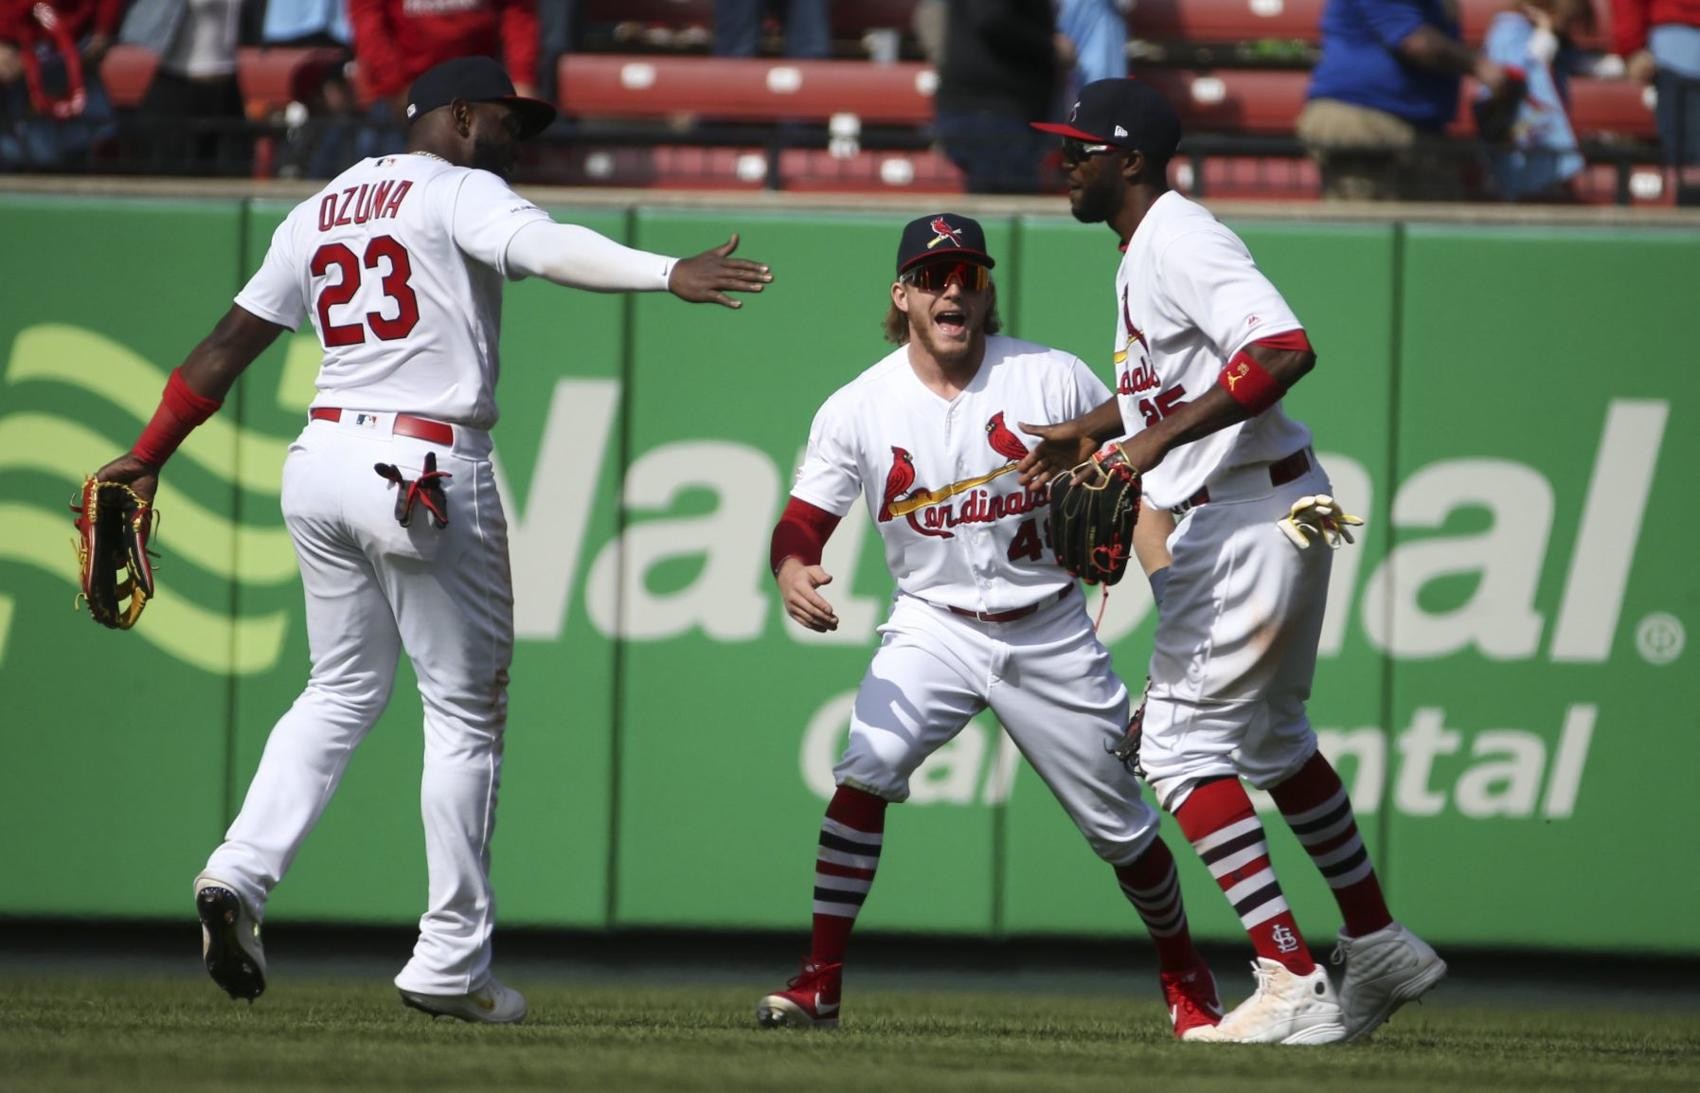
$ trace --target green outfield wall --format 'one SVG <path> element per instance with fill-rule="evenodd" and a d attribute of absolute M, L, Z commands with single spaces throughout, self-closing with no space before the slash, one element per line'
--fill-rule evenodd
<path fill-rule="evenodd" d="M 1700 818 L 1691 784 L 1700 758 L 1700 676 L 1684 632 L 1700 618 L 1695 478 L 1693 286 L 1700 281 L 1700 232 L 1676 229 L 1234 222 L 1310 330 L 1321 362 L 1289 402 L 1312 426 L 1338 495 L 1370 521 L 1358 544 L 1338 553 L 1311 715 L 1353 794 L 1397 914 L 1439 943 L 1700 953 L 1692 846 Z M 584 928 L 656 926 L 807 929 L 816 828 L 854 693 L 891 593 L 876 535 L 863 512 L 848 517 L 826 552 L 841 630 L 810 636 L 785 620 L 767 573 L 767 539 L 819 402 L 885 351 L 880 330 L 900 214 L 602 207 L 552 211 L 645 249 L 690 254 L 741 230 L 744 252 L 772 263 L 777 282 L 742 312 L 519 283 L 507 295 L 496 458 L 511 524 L 519 628 L 495 865 L 504 922 Z M 306 654 L 298 576 L 278 509 L 279 468 L 311 395 L 318 354 L 311 331 L 281 340 L 173 461 L 160 494 L 159 597 L 132 633 L 106 632 L 78 613 L 68 502 L 82 476 L 132 442 L 170 370 L 229 304 L 287 206 L 273 201 L 0 196 L 0 539 L 0 915 L 183 916 L 192 878 L 238 805 L 271 726 L 305 682 Z M 1140 933 L 1111 878 L 988 716 L 931 759 L 889 822 L 888 848 L 863 928 L 975 935 Z M 425 897 L 419 816 L 420 708 L 405 667 L 394 699 L 269 909 L 272 920 L 411 922 Z M 1007 330 L 1075 352 L 1107 374 L 1116 250 L 1107 232 L 1055 217 L 985 216 Z M 1339 925 L 1327 891 L 1278 820 L 1271 841 L 1301 922 L 1319 944 Z M 1137 580 L 1112 596 L 1102 630 L 1137 687 L 1154 620 Z M 1225 902 L 1177 839 L 1195 929 L 1212 938 L 1239 934 Z"/>

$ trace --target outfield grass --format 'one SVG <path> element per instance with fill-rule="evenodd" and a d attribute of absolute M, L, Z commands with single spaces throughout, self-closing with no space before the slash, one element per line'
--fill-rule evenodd
<path fill-rule="evenodd" d="M 1693 1013 L 1676 1016 L 1574 1011 L 1513 1012 L 1433 1006 L 1407 1008 L 1369 1044 L 1348 1047 L 1292 1048 L 1179 1045 L 1171 1040 L 1156 1002 L 1044 994 L 868 992 L 847 997 L 845 1027 L 833 1033 L 757 1030 L 752 1019 L 756 990 L 688 985 L 672 989 L 610 985 L 527 987 L 532 1019 L 521 1028 L 474 1027 L 405 1010 L 387 986 L 286 980 L 253 1006 L 231 1002 L 205 981 L 176 978 L 108 980 L 0 977 L 0 1088 L 21 1090 L 406 1089 L 783 1090 L 792 1093 L 851 1088 L 869 1093 L 1056 1089 L 1069 1091 L 1274 1090 L 1504 1090 L 1700 1088 L 1700 1028 Z"/>

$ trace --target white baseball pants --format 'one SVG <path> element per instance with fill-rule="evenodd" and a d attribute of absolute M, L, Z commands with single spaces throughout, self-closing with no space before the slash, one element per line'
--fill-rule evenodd
<path fill-rule="evenodd" d="M 1226 482 L 1210 482 L 1211 501 L 1186 512 L 1168 541 L 1173 560 L 1154 642 L 1140 756 L 1148 781 L 1163 807 L 1173 812 L 1201 779 L 1238 775 L 1260 789 L 1276 785 L 1297 770 L 1316 749 L 1316 739 L 1305 709 L 1314 675 L 1331 565 L 1331 550 L 1318 542 L 1300 551 L 1275 526 L 1300 496 L 1331 492 L 1327 477 L 1313 459 L 1310 471 L 1293 482 L 1272 488 L 1264 465 L 1234 473 Z"/>
<path fill-rule="evenodd" d="M 290 448 L 283 474 L 282 509 L 297 552 L 305 595 L 311 671 L 305 690 L 273 729 L 239 814 L 205 871 L 232 884 L 258 915 L 335 791 L 353 751 L 387 706 L 401 650 L 411 657 L 425 711 L 421 804 L 428 868 L 428 902 L 413 957 L 394 981 L 405 991 L 456 995 L 476 989 L 489 974 L 494 908 L 489 872 L 513 639 L 513 598 L 505 519 L 495 487 L 488 433 L 456 426 L 453 450 L 389 432 L 393 415 L 344 412 L 340 422 L 312 421 Z M 418 504 L 408 529 L 394 517 L 395 488 L 373 471 L 376 462 L 396 464 L 408 480 L 417 478 L 428 451 L 436 451 L 448 501 L 449 525 L 438 530 Z"/>
<path fill-rule="evenodd" d="M 1107 751 L 1125 732 L 1128 714 L 1128 690 L 1113 670 L 1109 651 L 1097 640 L 1077 588 L 1066 596 L 1013 623 L 989 623 L 958 615 L 909 595 L 899 595 L 854 703 L 848 747 L 833 772 L 837 781 L 899 803 L 909 796 L 909 776 L 932 753 L 956 736 L 974 715 L 989 707 L 1101 859 L 1118 866 L 1140 857 L 1156 834 L 1160 816 L 1141 796 L 1138 780 Z"/>

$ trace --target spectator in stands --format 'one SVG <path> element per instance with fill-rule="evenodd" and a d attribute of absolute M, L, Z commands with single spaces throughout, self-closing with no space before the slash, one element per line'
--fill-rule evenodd
<path fill-rule="evenodd" d="M 769 8 L 784 8 L 782 19 L 784 31 L 783 54 L 792 58 L 825 58 L 831 54 L 831 33 L 827 0 L 785 0 L 780 5 L 771 0 L 714 0 L 713 52 L 716 56 L 751 57 L 758 53 L 763 23 Z"/>
<path fill-rule="evenodd" d="M 1356 200 L 1441 200 L 1461 196 L 1460 161 L 1440 136 L 1458 112 L 1461 75 L 1471 74 L 1496 97 L 1513 94 L 1518 90 L 1501 65 L 1462 44 L 1453 0 L 1326 0 L 1322 17 L 1322 49 L 1297 126 L 1298 135 L 1319 163 L 1326 198 Z"/>
<path fill-rule="evenodd" d="M 123 23 L 121 39 L 153 50 L 161 59 L 139 109 L 144 126 L 148 170 L 163 174 L 245 174 L 251 168 L 252 140 L 246 129 L 245 105 L 237 79 L 236 55 L 243 0 L 137 0 Z"/>
<path fill-rule="evenodd" d="M 1057 30 L 1070 44 L 1074 58 L 1066 79 L 1063 98 L 1065 105 L 1075 100 L 1081 87 L 1101 79 L 1126 77 L 1128 73 L 1127 44 L 1127 13 L 1133 8 L 1134 0 L 1057 0 Z"/>
<path fill-rule="evenodd" d="M 432 0 L 348 0 L 349 17 L 353 25 L 356 58 L 365 92 L 374 99 L 366 131 L 356 153 L 363 156 L 401 151 L 405 144 L 402 98 L 413 80 L 438 63 L 461 56 L 484 55 L 503 61 L 519 96 L 535 96 L 539 48 L 537 0 Z"/>
<path fill-rule="evenodd" d="M 1039 189 L 1039 163 L 1047 148 L 1028 124 L 1032 119 L 1054 117 L 1059 81 L 1058 39 L 1051 0 L 948 0 L 936 103 L 936 132 L 946 154 L 967 176 L 968 190 L 979 193 L 1028 193 Z"/>
<path fill-rule="evenodd" d="M 124 0 L 0 0 L 0 170 L 55 170 L 79 166 L 93 147 L 113 134 L 113 111 L 99 76 L 100 63 L 116 38 Z"/>
<path fill-rule="evenodd" d="M 1515 98 L 1493 99 L 1484 87 L 1478 90 L 1477 132 L 1490 144 L 1489 161 L 1498 190 L 1507 200 L 1574 201 L 1570 182 L 1585 166 L 1568 116 L 1570 76 L 1580 68 L 1580 56 L 1570 37 L 1572 30 L 1592 31 L 1594 18 L 1591 0 L 1528 0 L 1496 15 L 1488 27 L 1482 51 L 1490 60 L 1523 77 L 1525 91 Z M 1503 126 L 1488 121 L 1497 114 Z"/>
<path fill-rule="evenodd" d="M 1656 120 L 1667 163 L 1700 164 L 1700 0 L 1612 0 L 1613 50 L 1625 58 L 1629 77 L 1654 86 L 1657 94 Z"/>

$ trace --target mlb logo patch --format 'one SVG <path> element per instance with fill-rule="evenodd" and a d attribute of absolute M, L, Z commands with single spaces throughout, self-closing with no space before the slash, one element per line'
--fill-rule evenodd
<path fill-rule="evenodd" d="M 378 425 L 378 419 L 377 415 L 368 413 L 360 413 L 355 415 L 353 423 L 358 426 L 374 428 Z"/>

